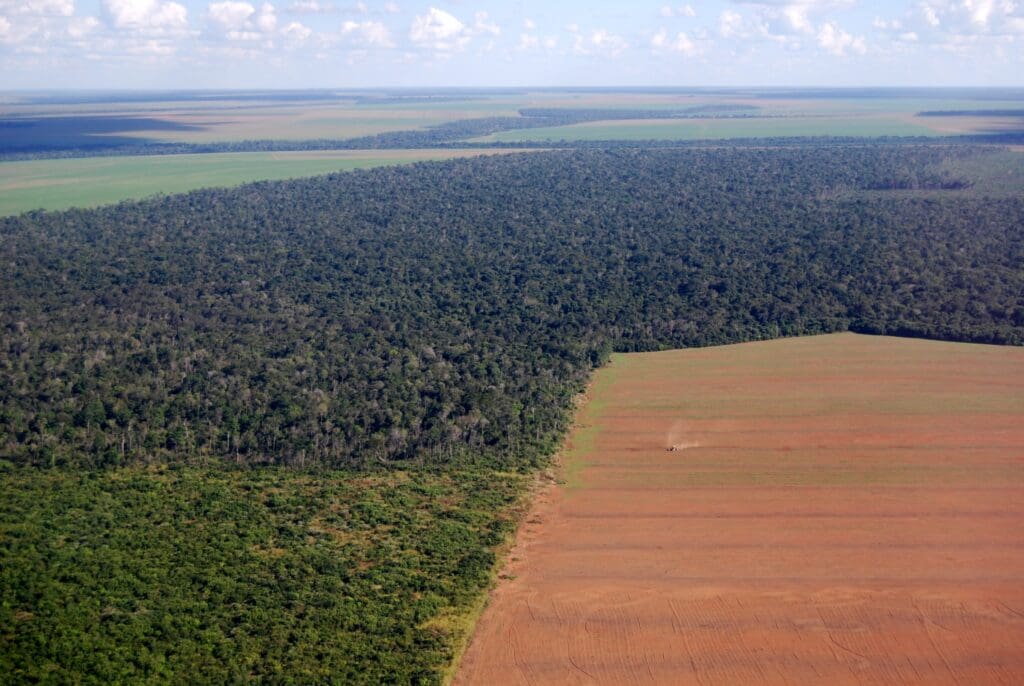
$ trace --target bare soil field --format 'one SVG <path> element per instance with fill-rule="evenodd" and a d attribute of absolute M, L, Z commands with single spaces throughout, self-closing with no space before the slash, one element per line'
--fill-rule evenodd
<path fill-rule="evenodd" d="M 953 116 L 931 117 L 915 115 L 909 118 L 911 122 L 944 134 L 953 135 L 1015 132 L 1021 130 L 1022 122 L 1020 117 L 991 116 Z"/>
<path fill-rule="evenodd" d="M 277 107 L 249 108 L 234 112 L 208 111 L 186 111 L 162 115 L 165 120 L 194 127 L 193 131 L 138 131 L 129 135 L 171 142 L 185 142 L 196 143 L 258 139 L 302 140 L 319 138 L 342 139 L 396 131 L 415 130 L 455 120 L 493 115 L 490 111 L 462 110 L 433 110 L 370 108 L 341 105 L 290 109 Z M 514 115 L 516 110 L 507 110 L 503 114 Z"/>
<path fill-rule="evenodd" d="M 461 664 L 456 684 L 1024 684 L 1024 349 L 840 334 L 760 343 L 614 357 L 612 364 L 598 372 L 563 459 L 566 483 L 541 495 L 519 533 L 516 545 Z"/>

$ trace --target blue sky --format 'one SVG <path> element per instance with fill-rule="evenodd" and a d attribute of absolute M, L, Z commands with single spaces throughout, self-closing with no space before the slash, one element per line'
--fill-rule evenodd
<path fill-rule="evenodd" d="M 0 0 L 0 88 L 285 88 L 403 86 L 776 85 L 858 86 L 1024 85 L 1024 0 L 727 0 L 678 2 L 486 1 L 253 0 Z"/>

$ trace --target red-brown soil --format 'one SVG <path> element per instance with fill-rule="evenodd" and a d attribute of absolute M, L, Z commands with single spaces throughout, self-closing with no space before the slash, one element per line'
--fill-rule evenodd
<path fill-rule="evenodd" d="M 841 335 L 619 357 L 598 373 L 565 457 L 567 484 L 541 495 L 522 529 L 503 576 L 467 650 L 455 683 L 494 686 L 505 684 L 1024 684 L 1024 349 Z"/>

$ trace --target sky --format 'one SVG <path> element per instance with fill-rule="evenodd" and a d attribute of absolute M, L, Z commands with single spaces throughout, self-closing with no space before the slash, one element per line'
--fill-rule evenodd
<path fill-rule="evenodd" d="M 1024 86 L 1024 0 L 722 0 L 679 2 L 602 2 L 598 0 L 521 0 L 509 2 L 462 0 L 273 0 L 0 0 L 0 89 L 98 88 L 111 89 L 565 86 Z"/>

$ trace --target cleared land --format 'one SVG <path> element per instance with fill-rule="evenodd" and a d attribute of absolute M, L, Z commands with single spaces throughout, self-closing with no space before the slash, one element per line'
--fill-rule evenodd
<path fill-rule="evenodd" d="M 388 132 L 420 129 L 460 119 L 494 116 L 494 112 L 486 109 L 415 109 L 403 108 L 373 109 L 349 106 L 294 109 L 280 109 L 268 108 L 249 111 L 221 113 L 215 111 L 199 112 L 175 112 L 161 116 L 167 121 L 192 127 L 190 131 L 137 131 L 128 135 L 167 142 L 202 143 L 258 139 L 297 140 L 324 138 L 339 139 L 372 135 Z M 499 113 L 514 115 L 515 109 Z"/>
<path fill-rule="evenodd" d="M 294 178 L 332 172 L 466 156 L 511 152 L 498 150 L 391 150 L 252 153 L 220 153 L 189 155 L 128 156 L 66 159 L 51 159 L 0 163 L 0 215 L 10 215 L 34 209 L 60 210 L 75 207 L 91 207 L 163 193 L 178 193 L 206 187 L 229 187 L 252 181 Z"/>
<path fill-rule="evenodd" d="M 70 106 L 0 105 L 0 119 L 10 118 L 14 121 L 60 119 L 57 131 L 64 136 L 84 136 L 75 143 L 101 144 L 104 137 L 126 137 L 129 141 L 204 143 L 261 139 L 290 140 L 321 139 L 342 139 L 396 131 L 413 130 L 460 119 L 501 115 L 515 116 L 516 109 L 500 103 L 480 102 L 420 103 L 416 106 L 408 105 L 367 106 L 348 103 L 213 102 L 198 100 L 189 102 L 121 103 Z M 34 128 L 15 130 L 19 139 L 36 136 L 43 140 L 54 133 L 52 124 L 43 136 Z M 96 128 L 112 121 L 110 129 L 97 133 Z"/>
<path fill-rule="evenodd" d="M 1018 117 L 982 116 L 951 116 L 935 117 L 913 116 L 912 121 L 941 133 L 951 135 L 974 134 L 1011 133 L 1019 132 L 1024 124 L 1024 120 Z"/>
<path fill-rule="evenodd" d="M 457 684 L 589 683 L 630 684 L 850 683 L 1009 684 L 1024 681 L 1024 349 L 841 335 L 617 357 L 597 375 L 565 457 L 568 485 L 542 497 L 520 533 L 517 546 L 463 661 Z"/>

